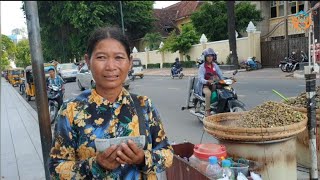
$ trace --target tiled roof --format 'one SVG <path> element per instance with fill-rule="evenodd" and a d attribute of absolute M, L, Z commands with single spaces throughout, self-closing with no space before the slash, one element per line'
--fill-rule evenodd
<path fill-rule="evenodd" d="M 154 26 L 156 31 L 160 32 L 162 36 L 168 36 L 169 33 L 165 30 L 168 28 L 173 28 L 177 30 L 179 33 L 179 31 L 176 25 L 176 20 L 184 18 L 191 15 L 203 2 L 199 1 L 182 1 L 180 2 L 172 5 L 162 9 L 154 9 L 154 16 L 157 20 L 155 22 Z"/>

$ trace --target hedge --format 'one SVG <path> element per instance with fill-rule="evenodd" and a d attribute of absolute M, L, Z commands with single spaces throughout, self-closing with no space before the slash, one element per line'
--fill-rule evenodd
<path fill-rule="evenodd" d="M 187 68 L 191 68 L 196 67 L 196 61 L 180 61 L 182 66 L 182 67 Z M 151 69 L 160 68 L 160 63 L 155 63 L 157 64 L 148 64 L 148 69 Z M 163 68 L 171 68 L 173 63 L 163 63 Z M 143 65 L 144 70 L 146 66 L 147 65 Z"/>

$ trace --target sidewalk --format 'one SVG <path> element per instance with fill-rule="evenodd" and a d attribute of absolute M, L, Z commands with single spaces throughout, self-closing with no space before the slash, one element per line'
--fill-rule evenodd
<path fill-rule="evenodd" d="M 9 83 L 3 78 L 1 78 L 1 179 L 12 180 L 38 180 L 45 179 L 45 174 L 43 166 L 43 162 L 42 151 L 37 113 Z"/>

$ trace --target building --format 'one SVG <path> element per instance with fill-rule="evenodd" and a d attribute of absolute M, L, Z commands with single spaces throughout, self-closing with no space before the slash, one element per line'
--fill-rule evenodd
<path fill-rule="evenodd" d="M 26 35 L 25 31 L 26 33 L 25 29 L 22 29 L 16 28 L 11 31 L 11 35 L 7 36 L 16 44 L 21 40 L 23 39 L 27 39 Z"/>
<path fill-rule="evenodd" d="M 255 4 L 257 9 L 261 10 L 264 20 L 257 24 L 257 29 L 261 30 L 261 57 L 262 65 L 266 67 L 277 67 L 280 60 L 282 60 L 292 52 L 296 52 L 296 56 L 299 61 L 300 53 L 301 51 L 308 52 L 308 32 L 303 28 L 296 28 L 294 25 L 294 19 L 300 11 L 300 13 L 306 12 L 310 9 L 311 5 L 309 1 L 251 1 L 251 4 Z M 301 21 L 305 21 L 307 20 L 306 16 L 298 20 Z M 300 22 L 300 26 L 304 24 L 304 22 Z M 288 39 L 285 38 L 287 33 Z M 287 21 L 287 27 L 285 26 Z"/>
<path fill-rule="evenodd" d="M 190 17 L 192 13 L 199 9 L 199 7 L 205 2 L 197 1 L 181 1 L 177 3 L 162 9 L 154 9 L 153 12 L 154 16 L 156 20 L 153 25 L 154 29 L 153 31 L 155 32 L 159 32 L 164 39 L 174 30 L 176 30 L 177 35 L 181 32 L 182 26 L 186 24 L 191 22 L 191 21 Z M 138 39 L 134 44 L 138 51 L 143 51 L 145 48 L 144 43 L 143 45 L 142 39 Z"/>

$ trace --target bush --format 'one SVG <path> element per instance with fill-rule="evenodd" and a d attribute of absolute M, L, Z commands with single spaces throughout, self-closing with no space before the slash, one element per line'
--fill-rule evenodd
<path fill-rule="evenodd" d="M 173 63 L 163 63 L 163 68 L 171 68 Z"/>
<path fill-rule="evenodd" d="M 182 67 L 187 68 L 191 68 L 195 66 L 196 62 L 197 61 L 181 61 Z"/>
<path fill-rule="evenodd" d="M 226 59 L 226 64 L 228 65 L 232 65 L 231 58 L 231 54 L 229 54 Z"/>
<path fill-rule="evenodd" d="M 160 68 L 160 63 L 155 63 L 157 64 L 148 64 L 147 68 L 148 66 L 148 69 L 153 69 Z"/>

